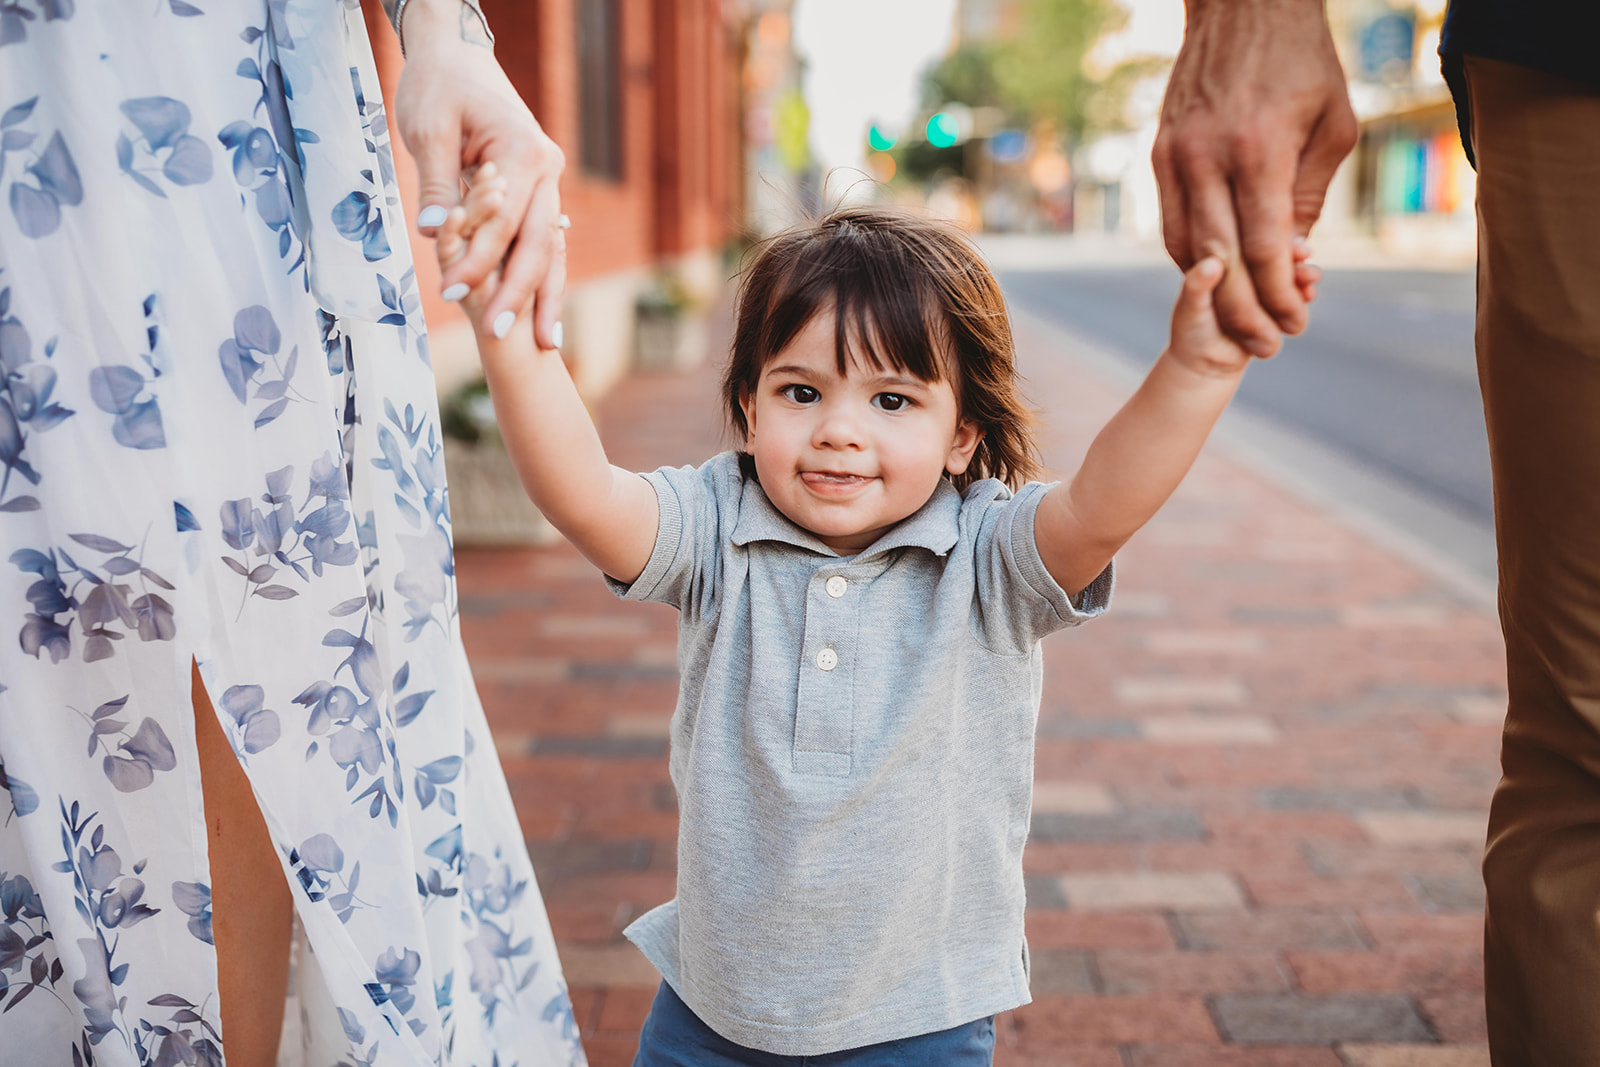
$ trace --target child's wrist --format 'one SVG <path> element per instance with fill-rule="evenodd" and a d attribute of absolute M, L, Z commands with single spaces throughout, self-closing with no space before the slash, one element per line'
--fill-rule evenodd
<path fill-rule="evenodd" d="M 1198 353 L 1188 352 L 1170 345 L 1162 354 L 1159 360 L 1192 376 L 1211 383 L 1238 384 L 1250 360 L 1215 360 Z"/>

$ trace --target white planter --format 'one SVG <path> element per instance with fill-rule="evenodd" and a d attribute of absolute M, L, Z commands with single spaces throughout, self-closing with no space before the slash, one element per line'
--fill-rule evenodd
<path fill-rule="evenodd" d="M 499 443 L 471 444 L 446 436 L 444 444 L 454 542 L 457 546 L 478 545 L 547 545 L 561 541 L 560 534 L 526 496 L 508 454 Z"/>
<path fill-rule="evenodd" d="M 708 335 L 705 315 L 695 313 L 672 314 L 640 313 L 636 321 L 636 364 L 642 370 L 688 370 L 698 365 L 707 355 Z"/>

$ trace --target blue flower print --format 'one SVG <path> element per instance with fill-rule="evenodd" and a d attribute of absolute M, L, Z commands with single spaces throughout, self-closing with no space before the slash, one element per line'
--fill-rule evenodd
<path fill-rule="evenodd" d="M 421 961 L 420 955 L 415 950 L 405 949 L 399 953 L 391 946 L 380 955 L 375 968 L 375 983 L 384 987 L 383 994 L 402 1014 L 409 1014 L 414 1003 L 414 997 L 411 987 L 415 985 L 416 977 Z"/>
<path fill-rule="evenodd" d="M 322 639 L 323 646 L 349 648 L 349 653 L 336 669 L 332 680 L 314 682 L 293 699 L 309 712 L 306 730 L 315 738 L 306 748 L 305 759 L 309 762 L 325 749 L 328 757 L 345 771 L 345 792 L 353 794 L 352 805 L 369 800 L 368 815 L 374 819 L 386 814 L 391 826 L 398 824 L 398 803 L 404 799 L 404 787 L 392 732 L 385 726 L 379 703 L 387 694 L 375 647 L 365 634 L 373 615 L 364 614 L 359 632 L 339 627 L 327 632 Z M 350 616 L 369 608 L 365 597 L 356 597 L 331 609 L 335 617 Z M 355 690 L 341 682 L 341 676 L 347 672 Z M 364 779 L 369 779 L 365 787 L 356 792 Z"/>
<path fill-rule="evenodd" d="M 348 875 L 344 875 L 345 853 L 330 835 L 322 832 L 307 839 L 288 853 L 290 865 L 309 900 L 314 903 L 326 902 L 342 922 L 347 923 L 355 910 L 371 906 L 356 896 L 361 874 L 359 861 L 352 865 Z"/>
<path fill-rule="evenodd" d="M 415 640 L 430 623 L 446 627 L 455 614 L 452 552 L 448 529 L 449 519 L 442 448 L 431 419 L 423 418 L 408 404 L 403 416 L 387 401 L 385 407 L 387 424 L 378 428 L 378 445 L 383 457 L 371 460 L 374 467 L 389 472 L 396 485 L 395 501 L 403 520 L 418 532 L 399 536 L 405 563 L 395 582 L 395 588 L 405 601 L 407 641 Z"/>
<path fill-rule="evenodd" d="M 243 757 L 264 751 L 278 740 L 281 734 L 281 725 L 277 712 L 263 707 L 264 691 L 260 685 L 237 685 L 225 690 L 221 702 L 222 708 L 234 722 L 229 737 L 236 751 Z"/>
<path fill-rule="evenodd" d="M 0 513 L 38 510 L 39 500 L 31 494 L 18 493 L 8 496 L 14 476 L 33 485 L 39 484 L 40 476 L 24 457 L 29 435 L 48 430 L 76 413 L 52 400 L 58 374 L 48 361 L 56 349 L 56 338 L 51 338 L 43 347 L 44 361 L 34 361 L 32 338 L 20 318 L 11 311 L 11 287 L 0 285 L 0 469 Z"/>
<path fill-rule="evenodd" d="M 218 350 L 219 363 L 225 380 L 240 403 L 248 405 L 252 400 L 265 403 L 255 414 L 254 425 L 259 429 L 279 417 L 291 401 L 307 399 L 293 391 L 291 382 L 298 365 L 299 349 L 296 344 L 282 360 L 278 358 L 282 341 L 281 333 L 270 311 L 261 305 L 252 305 L 241 310 L 235 315 L 233 336 L 223 341 Z"/>
<path fill-rule="evenodd" d="M 132 139 L 125 133 L 119 133 L 115 145 L 119 169 L 144 189 L 156 196 L 166 198 L 167 194 L 151 175 L 157 173 L 176 186 L 196 185 L 209 181 L 213 173 L 211 149 L 203 139 L 188 133 L 192 115 L 187 105 L 171 97 L 155 96 L 124 100 L 119 108 L 138 130 L 139 140 Z"/>
<path fill-rule="evenodd" d="M 27 876 L 0 871 L 0 999 L 5 1001 L 0 1013 L 9 1011 L 36 989 L 42 988 L 59 999 L 54 990 L 64 971 L 55 948 L 53 937 L 41 900 Z"/>
<path fill-rule="evenodd" d="M 8 824 L 11 817 L 24 817 L 36 811 L 39 805 L 39 798 L 36 790 L 27 783 L 8 772 L 3 760 L 0 760 L 0 788 L 8 793 L 12 810 L 4 821 Z"/>
<path fill-rule="evenodd" d="M 501 1005 L 514 1003 L 515 995 L 532 982 L 539 968 L 539 961 L 532 961 L 519 976 L 515 962 L 518 957 L 531 955 L 534 941 L 527 937 L 513 944 L 512 933 L 487 920 L 480 920 L 475 936 L 465 942 L 465 947 L 470 965 L 469 981 L 471 990 L 478 996 L 486 1020 L 492 1025 L 494 1016 Z"/>
<path fill-rule="evenodd" d="M 54 131 L 39 149 L 39 132 L 25 128 L 38 101 L 36 96 L 8 108 L 0 117 L 0 178 L 4 178 L 12 153 L 27 153 L 32 160 L 21 169 L 34 180 L 32 184 L 22 178 L 12 178 L 9 191 L 9 204 L 20 231 L 26 237 L 37 239 L 53 234 L 60 225 L 62 205 L 75 206 L 82 202 L 84 193 L 80 175 L 73 157 L 60 131 Z"/>
<path fill-rule="evenodd" d="M 97 569 L 80 563 L 64 548 L 17 550 L 8 559 L 21 570 L 40 576 L 24 593 L 34 610 L 26 615 L 20 638 L 23 651 L 38 658 L 46 650 L 55 664 L 72 654 L 71 626 L 74 616 L 84 636 L 83 659 L 88 663 L 114 656 L 115 644 L 133 631 L 143 641 L 171 641 L 176 629 L 173 606 L 151 587 L 172 591 L 174 585 L 140 562 L 143 550 L 97 534 L 74 534 L 69 537 L 81 547 L 106 557 Z M 62 614 L 69 615 L 65 623 L 56 618 Z"/>
<path fill-rule="evenodd" d="M 27 37 L 28 23 L 37 18 L 41 18 L 46 22 L 71 18 L 75 12 L 75 0 L 32 0 L 31 7 L 22 0 L 12 0 L 0 4 L 0 47 L 25 41 Z"/>
<path fill-rule="evenodd" d="M 91 714 L 77 713 L 90 724 L 91 730 L 88 743 L 88 755 L 92 757 L 103 747 L 106 753 L 101 767 L 115 788 L 124 793 L 137 791 L 151 785 L 156 771 L 172 771 L 176 766 L 175 751 L 161 726 L 153 718 L 145 717 L 135 732 L 128 733 L 129 720 L 119 717 L 125 709 L 130 697 L 126 695 L 101 705 Z M 110 740 L 114 735 L 121 737 L 114 750 Z"/>
<path fill-rule="evenodd" d="M 313 131 L 293 127 L 287 104 L 291 89 L 277 60 L 269 55 L 265 30 L 250 26 L 240 34 L 246 44 L 254 46 L 256 55 L 240 60 L 236 74 L 257 83 L 261 91 L 250 119 L 234 120 L 217 133 L 218 139 L 232 154 L 232 169 L 236 183 L 254 198 L 256 212 L 264 224 L 278 235 L 278 255 L 285 260 L 298 244 L 299 251 L 288 272 L 301 271 L 302 282 L 309 288 L 302 220 L 296 219 L 294 189 L 290 174 L 301 166 L 300 144 L 318 143 L 319 139 Z M 293 48 L 282 2 L 271 2 L 273 38 L 278 48 Z"/>
<path fill-rule="evenodd" d="M 386 234 L 381 209 L 372 203 L 374 194 L 357 190 L 350 193 L 332 209 L 332 220 L 337 231 L 348 240 L 361 243 L 364 257 L 371 263 L 387 258 L 391 251 Z M 362 171 L 363 175 L 370 181 L 371 171 Z"/>
<path fill-rule="evenodd" d="M 75 941 L 84 959 L 84 977 L 73 983 L 72 991 L 83 1006 L 90 1042 L 97 1045 L 107 1034 L 118 1032 L 130 1039 L 120 1020 L 121 1007 L 114 988 L 123 984 L 131 964 L 114 961 L 119 940 L 107 941 L 106 933 L 133 927 L 161 911 L 141 901 L 146 888 L 140 877 L 146 863 L 141 860 L 125 875 L 121 857 L 105 840 L 105 825 L 96 825 L 98 813 L 83 815 L 77 800 L 68 809 L 64 800 L 60 802 L 65 859 L 53 865 L 56 871 L 72 875 L 78 916 L 94 936 Z"/>
<path fill-rule="evenodd" d="M 162 912 L 142 900 L 147 887 L 140 876 L 147 864 L 141 859 L 125 874 L 121 857 L 105 839 L 105 825 L 97 825 L 98 813 L 83 814 L 77 800 L 69 808 L 61 801 L 62 840 L 66 858 L 53 866 L 56 871 L 73 876 L 76 912 L 91 936 L 74 939 L 84 963 L 84 976 L 72 984 L 72 993 L 81 1005 L 86 1023 L 83 1047 L 73 1046 L 74 1065 L 91 1065 L 96 1061 L 92 1049 L 112 1033 L 118 1034 L 133 1049 L 139 1063 L 159 1067 L 176 1067 L 180 1064 L 222 1067 L 220 1037 L 203 1007 L 171 992 L 150 998 L 148 1005 L 173 1009 L 163 1025 L 142 1017 L 131 1027 L 125 1015 L 128 1000 L 117 992 L 127 979 L 132 963 L 116 959 L 121 942 L 116 932 L 130 928 Z"/>
<path fill-rule="evenodd" d="M 141 876 L 147 861 L 139 861 L 125 874 L 122 858 L 106 840 L 106 826 L 98 825 L 99 813 L 84 814 L 75 799 L 70 809 L 61 801 L 61 842 L 67 857 L 53 868 L 72 877 L 77 914 L 91 936 L 74 939 L 83 961 L 83 977 L 72 983 L 72 994 L 82 1006 L 86 1024 L 84 1048 L 71 1048 L 74 1065 L 91 1065 L 94 1061 L 93 1047 L 115 1032 L 133 1049 L 139 1063 L 157 1067 L 176 1067 L 180 1064 L 204 1064 L 208 1067 L 222 1067 L 221 1038 L 202 1007 L 175 993 L 163 993 L 149 999 L 149 1005 L 172 1009 L 165 1024 L 156 1024 L 143 1017 L 133 1026 L 124 1015 L 129 1001 L 117 992 L 127 980 L 131 963 L 116 960 L 123 939 L 117 933 L 163 912 L 141 901 L 147 891 Z"/>
<path fill-rule="evenodd" d="M 387 203 L 394 185 L 392 154 L 388 141 L 387 121 L 380 101 L 369 104 L 362 86 L 359 70 L 352 68 L 349 73 L 366 136 L 366 148 L 378 158 L 380 174 L 376 177 L 371 169 L 361 169 L 360 174 L 362 188 L 354 189 L 335 205 L 332 211 L 332 220 L 337 231 L 346 239 L 360 244 L 366 262 L 378 262 L 389 257 L 392 250 L 387 236 L 381 201 Z M 401 310 L 397 301 L 392 303 L 386 298 L 385 303 L 394 312 Z M 381 284 L 391 285 L 379 275 Z"/>
<path fill-rule="evenodd" d="M 189 916 L 188 929 L 193 936 L 207 944 L 214 944 L 212 924 L 211 891 L 206 883 L 175 881 L 172 885 L 172 894 L 175 906 L 183 913 Z"/>
<path fill-rule="evenodd" d="M 89 375 L 90 398 L 101 411 L 113 415 L 112 438 L 125 447 L 144 450 L 164 448 L 166 444 L 164 427 L 157 399 L 145 393 L 149 382 L 139 371 L 129 366 L 113 365 L 93 368 Z"/>
<path fill-rule="evenodd" d="M 291 571 L 305 584 L 331 566 L 350 566 L 360 559 L 356 542 L 347 538 L 353 523 L 347 503 L 348 491 L 341 468 L 335 466 L 328 452 L 312 464 L 306 501 L 297 509 L 293 501 L 294 467 L 286 467 L 266 475 L 266 491 L 256 500 L 247 497 L 223 502 L 218 512 L 223 541 L 240 555 L 220 557 L 225 565 L 245 580 L 239 611 L 240 619 L 253 598 L 284 601 L 299 596 L 298 590 L 274 580 Z"/>
<path fill-rule="evenodd" d="M 395 723 L 397 727 L 405 727 L 415 720 L 425 707 L 434 690 L 428 690 L 410 693 L 402 696 L 410 681 L 410 664 L 408 660 L 396 672 L 392 687 L 396 698 L 395 709 Z M 430 783 L 420 799 L 425 808 L 433 796 L 433 785 L 446 784 L 454 780 L 460 768 L 460 760 L 456 757 L 445 757 L 419 772 L 419 789 L 424 781 Z M 442 802 L 450 813 L 454 815 L 454 797 L 445 789 L 446 797 Z"/>

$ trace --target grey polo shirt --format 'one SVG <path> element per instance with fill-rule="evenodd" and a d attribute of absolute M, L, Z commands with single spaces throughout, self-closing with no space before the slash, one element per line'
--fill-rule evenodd
<path fill-rule="evenodd" d="M 1074 603 L 1043 567 L 1033 536 L 1034 513 L 1048 486 L 1031 482 L 1014 496 L 997 480 L 980 481 L 961 493 L 945 482 L 928 503 L 858 555 L 844 559 L 781 514 L 726 452 L 697 468 L 661 469 L 646 476 L 659 497 L 660 528 L 648 565 L 631 586 L 611 583 L 625 598 L 669 603 L 679 609 L 680 696 L 671 726 L 671 773 L 680 804 L 677 898 L 641 917 L 625 931 L 701 1020 L 730 1041 L 780 1055 L 815 1055 L 941 1030 L 1028 1002 L 1022 850 L 1028 832 L 1035 728 L 1042 687 L 1041 637 L 1104 611 L 1113 584 L 1110 566 Z"/>

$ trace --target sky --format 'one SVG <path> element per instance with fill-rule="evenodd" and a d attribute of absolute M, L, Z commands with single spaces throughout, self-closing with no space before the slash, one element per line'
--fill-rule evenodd
<path fill-rule="evenodd" d="M 899 128 L 915 117 L 919 102 L 920 72 L 950 49 L 956 0 L 795 0 L 794 27 L 797 50 L 807 61 L 805 91 L 811 111 L 812 147 L 824 168 L 861 165 L 867 127 L 875 119 Z M 1183 0 L 1121 0 L 1130 13 L 1129 26 L 1115 38 L 1102 41 L 1101 56 L 1112 61 L 1136 54 L 1174 55 L 1182 39 Z"/>
<path fill-rule="evenodd" d="M 867 127 L 876 118 L 895 128 L 912 119 L 918 103 L 921 70 L 947 52 L 952 35 L 955 0 L 796 0 L 794 15 L 795 46 L 807 62 L 805 90 L 811 113 L 811 146 L 824 168 L 861 164 Z"/>

